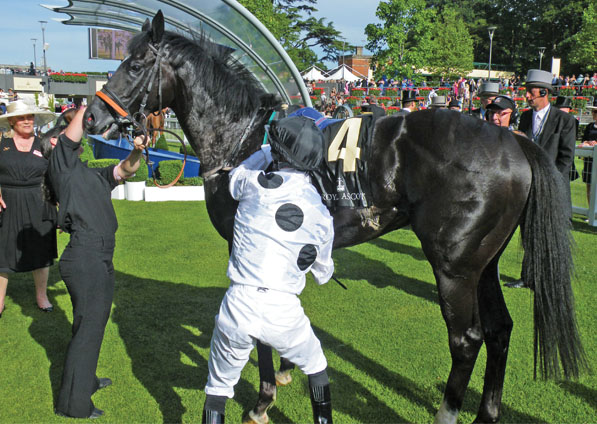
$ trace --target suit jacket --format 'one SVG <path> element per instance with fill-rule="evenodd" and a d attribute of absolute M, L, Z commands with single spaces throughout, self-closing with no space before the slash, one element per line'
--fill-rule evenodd
<path fill-rule="evenodd" d="M 570 169 L 573 163 L 576 138 L 576 121 L 573 116 L 560 110 L 550 105 L 549 115 L 546 119 L 543 130 L 536 143 L 543 148 L 553 160 L 559 171 L 568 179 Z M 521 114 L 520 121 L 518 129 L 523 132 L 532 140 L 532 120 L 533 110 L 528 110 Z"/>

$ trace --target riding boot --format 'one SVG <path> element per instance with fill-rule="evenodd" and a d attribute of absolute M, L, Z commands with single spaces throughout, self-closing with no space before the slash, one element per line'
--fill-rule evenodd
<path fill-rule="evenodd" d="M 331 395 L 329 386 L 329 382 L 326 370 L 319 373 L 310 375 L 309 376 L 310 397 L 312 406 L 314 422 L 316 424 L 333 424 L 332 416 Z"/>
<path fill-rule="evenodd" d="M 207 395 L 206 398 L 203 410 L 202 419 L 202 424 L 225 424 L 225 405 L 228 397 L 223 396 Z"/>

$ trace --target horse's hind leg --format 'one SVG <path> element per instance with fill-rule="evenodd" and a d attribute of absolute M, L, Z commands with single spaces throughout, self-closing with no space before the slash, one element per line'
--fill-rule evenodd
<path fill-rule="evenodd" d="M 483 342 L 483 336 L 479 319 L 476 287 L 478 279 L 478 273 L 469 273 L 469 275 L 457 274 L 447 270 L 451 268 L 445 264 L 446 268 L 434 267 L 438 288 L 442 313 L 448 329 L 449 342 L 452 364 L 442 403 L 435 417 L 435 423 L 450 424 L 455 424 L 463 402 L 464 395 L 472 373 L 478 353 Z"/>
<path fill-rule="evenodd" d="M 256 406 L 249 412 L 248 416 L 243 421 L 244 424 L 264 424 L 269 422 L 269 418 L 267 414 L 268 409 L 272 406 L 276 399 L 276 382 L 272 356 L 272 350 L 270 346 L 265 345 L 258 341 L 257 347 L 260 382 L 259 397 Z"/>
<path fill-rule="evenodd" d="M 286 386 L 292 382 L 292 377 L 290 372 L 294 369 L 295 365 L 292 362 L 282 357 L 280 359 L 280 366 L 279 371 L 276 372 L 275 375 L 276 384 L 279 386 Z"/>
<path fill-rule="evenodd" d="M 500 286 L 498 268 L 499 255 L 497 255 L 485 269 L 481 276 L 478 291 L 479 311 L 487 352 L 487 358 L 483 391 L 482 398 L 477 417 L 475 421 L 486 423 L 499 421 L 502 394 L 509 344 L 513 323 L 506 306 Z"/>

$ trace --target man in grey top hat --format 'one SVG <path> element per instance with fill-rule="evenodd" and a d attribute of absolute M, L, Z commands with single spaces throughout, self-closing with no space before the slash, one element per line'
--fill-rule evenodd
<path fill-rule="evenodd" d="M 526 100 L 531 109 L 522 113 L 520 118 L 519 131 L 523 132 L 535 143 L 542 147 L 552 159 L 564 180 L 567 191 L 566 200 L 569 205 L 569 213 L 571 217 L 570 191 L 569 176 L 574 158 L 576 131 L 576 123 L 574 117 L 556 107 L 550 107 L 550 94 L 553 89 L 551 82 L 552 78 L 550 72 L 534 69 L 528 71 L 526 82 Z M 510 287 L 525 287 L 524 274 L 520 280 L 505 284 Z"/>
<path fill-rule="evenodd" d="M 492 82 L 485 82 L 481 84 L 478 94 L 480 98 L 481 103 L 481 107 L 477 109 L 472 109 L 471 115 L 482 119 L 486 118 L 487 107 L 496 97 L 499 93 L 499 84 Z"/>

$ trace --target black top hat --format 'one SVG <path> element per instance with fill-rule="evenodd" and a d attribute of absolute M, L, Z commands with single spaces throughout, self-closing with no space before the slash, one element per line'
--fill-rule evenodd
<path fill-rule="evenodd" d="M 510 97 L 502 95 L 498 95 L 493 101 L 493 102 L 486 107 L 488 110 L 493 109 L 497 109 L 501 110 L 510 109 L 515 112 L 516 108 L 516 103 Z"/>
<path fill-rule="evenodd" d="M 416 94 L 414 90 L 403 90 L 402 93 L 402 101 L 401 99 L 402 104 L 410 102 L 416 101 Z"/>
<path fill-rule="evenodd" d="M 460 104 L 457 99 L 452 99 L 448 104 L 448 108 L 455 107 L 456 107 L 460 108 Z"/>
<path fill-rule="evenodd" d="M 557 108 L 572 108 L 572 104 L 571 99 L 570 97 L 562 96 L 557 96 L 556 100 L 553 106 Z"/>

